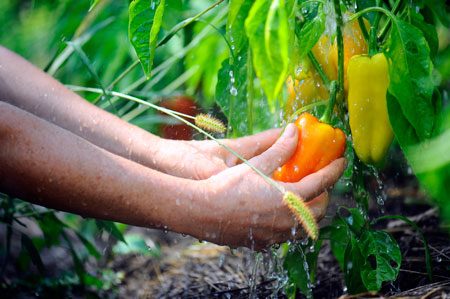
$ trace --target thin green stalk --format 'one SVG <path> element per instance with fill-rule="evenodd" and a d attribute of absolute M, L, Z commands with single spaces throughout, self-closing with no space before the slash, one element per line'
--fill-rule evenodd
<path fill-rule="evenodd" d="M 371 12 L 380 12 L 391 18 L 389 19 L 395 23 L 396 18 L 394 14 L 390 11 L 384 8 L 380 7 L 370 7 L 365 9 L 364 9 L 352 15 L 348 18 L 348 22 L 354 21 L 353 20 L 361 17 L 365 14 Z"/>
<path fill-rule="evenodd" d="M 254 91 L 254 84 L 253 86 L 254 81 L 253 66 L 252 59 L 252 55 L 250 47 L 248 47 L 247 66 L 247 132 L 249 135 L 253 134 L 253 113 Z"/>
<path fill-rule="evenodd" d="M 181 22 L 174 26 L 170 32 L 157 43 L 156 48 L 158 48 L 168 42 L 174 35 L 187 26 L 196 21 L 202 16 L 217 6 L 225 0 L 220 0 L 196 15 Z M 121 80 L 130 72 L 139 65 L 139 60 L 136 60 L 112 82 L 106 89 L 110 90 Z M 96 104 L 101 96 L 99 96 L 94 101 Z M 217 28 L 211 25 L 212 27 Z"/>
<path fill-rule="evenodd" d="M 218 143 L 222 147 L 224 148 L 235 156 L 248 166 L 265 180 L 270 185 L 275 188 L 283 194 L 286 192 L 283 186 L 277 183 L 250 163 L 248 160 L 243 157 L 238 153 L 228 146 L 217 139 L 209 133 L 202 129 L 196 126 L 179 115 L 186 117 L 187 115 L 150 103 L 138 98 L 125 94 L 113 91 L 110 91 L 109 94 L 115 96 L 128 100 L 133 101 L 139 104 L 147 106 L 169 115 L 173 117 L 198 131 L 199 132 Z M 66 85 L 66 87 L 74 91 L 84 91 L 96 93 L 102 93 L 102 90 L 98 88 L 81 87 L 81 86 Z"/>
<path fill-rule="evenodd" d="M 380 41 L 384 41 L 385 38 L 388 31 L 389 31 L 391 24 L 390 20 L 387 20 L 383 27 L 380 31 L 378 38 Z M 397 0 L 393 7 L 391 11 L 393 15 L 395 15 L 399 12 L 401 8 L 402 0 Z"/>
<path fill-rule="evenodd" d="M 156 47 L 162 46 L 163 45 L 169 41 L 178 31 L 184 28 L 194 22 L 199 18 L 220 4 L 225 0 L 219 0 L 201 12 L 196 15 L 181 22 L 174 26 L 170 32 L 159 42 L 158 43 Z"/>
<path fill-rule="evenodd" d="M 323 82 L 328 89 L 330 86 L 330 81 L 319 62 L 317 60 L 315 56 L 312 52 L 313 51 L 309 51 L 308 54 L 307 54 L 311 62 L 319 74 Z"/>
<path fill-rule="evenodd" d="M 378 53 L 378 49 L 377 31 L 381 17 L 381 13 L 377 13 L 374 21 L 372 24 L 370 32 L 369 49 L 369 56 L 372 56 Z M 377 8 L 380 4 L 380 1 L 378 0 L 376 2 Z"/>
<path fill-rule="evenodd" d="M 339 106 L 339 114 L 343 120 L 344 106 L 344 47 L 342 30 L 343 26 L 343 21 L 342 14 L 340 6 L 340 0 L 333 0 L 334 8 L 336 16 L 336 34 L 338 53 L 338 76 L 337 99 Z"/>
<path fill-rule="evenodd" d="M 110 99 L 106 92 L 105 86 L 103 84 L 101 80 L 89 59 L 85 53 L 77 43 L 74 43 L 69 41 L 67 44 L 72 47 L 79 56 L 83 63 L 88 69 L 91 74 L 94 78 L 97 83 L 101 88 L 103 92 L 102 91 L 102 96 L 106 98 L 110 103 L 110 104 L 117 115 L 118 115 L 118 112 L 116 108 L 110 101 Z"/>
<path fill-rule="evenodd" d="M 369 42 L 369 33 L 368 33 L 364 22 L 362 18 L 358 18 L 359 27 L 360 27 L 362 33 L 364 38 L 367 43 Z"/>
<path fill-rule="evenodd" d="M 335 80 L 331 82 L 330 89 L 330 96 L 327 107 L 323 115 L 320 120 L 322 122 L 326 123 L 330 123 L 333 110 L 335 105 L 337 92 L 337 83 Z"/>
<path fill-rule="evenodd" d="M 320 101 L 312 103 L 301 108 L 295 111 L 289 118 L 287 122 L 288 123 L 289 123 L 293 122 L 296 117 L 300 114 L 304 112 L 312 109 L 319 106 L 323 106 L 327 104 L 328 102 L 328 100 L 322 100 L 324 101 Z"/>

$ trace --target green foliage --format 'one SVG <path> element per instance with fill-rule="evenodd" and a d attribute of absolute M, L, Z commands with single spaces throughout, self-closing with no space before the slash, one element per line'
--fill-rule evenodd
<path fill-rule="evenodd" d="M 306 10 L 306 16 L 302 15 L 304 21 L 296 26 L 295 30 L 298 42 L 298 53 L 299 59 L 303 59 L 313 47 L 317 42 L 323 33 L 325 29 L 325 14 L 323 8 L 323 3 L 313 4 L 305 5 L 303 6 L 303 10 Z"/>
<path fill-rule="evenodd" d="M 386 232 L 374 230 L 367 225 L 366 218 L 360 209 L 348 209 L 348 216 L 338 215 L 330 227 L 324 229 L 324 233 L 330 240 L 331 248 L 344 274 L 346 284 L 350 293 L 359 293 L 367 291 L 380 291 L 383 282 L 388 281 L 394 281 L 398 274 L 402 258 L 397 242 Z"/>
<path fill-rule="evenodd" d="M 135 0 L 130 3 L 129 10 L 129 38 L 131 43 L 134 47 L 138 56 L 147 78 L 150 78 L 157 44 L 157 39 L 159 31 L 161 27 L 162 19 L 164 12 L 165 0 L 154 0 L 150 1 L 140 0 Z"/>
<path fill-rule="evenodd" d="M 402 20 L 395 20 L 390 38 L 389 47 L 386 53 L 391 62 L 390 67 L 390 82 L 389 91 L 396 99 L 401 108 L 402 113 L 414 129 L 417 136 L 420 140 L 431 137 L 433 131 L 436 117 L 432 100 L 432 96 L 434 88 L 434 82 L 432 76 L 432 65 L 430 57 L 429 47 L 421 31 L 412 25 Z M 404 133 L 397 127 L 393 126 L 393 129 L 397 136 Z M 393 118 L 399 114 L 390 114 Z M 403 142 L 399 143 L 404 146 Z"/>
<path fill-rule="evenodd" d="M 294 286 L 291 291 L 295 297 L 295 290 L 298 289 L 309 298 L 312 297 L 312 283 L 314 282 L 317 268 L 317 262 L 322 242 L 321 240 L 315 242 L 308 240 L 303 244 L 296 244 L 290 247 L 284 262 L 284 266 L 287 271 L 290 283 Z"/>
<path fill-rule="evenodd" d="M 290 46 L 289 44 L 293 36 L 293 28 L 289 24 L 288 16 L 290 15 L 292 7 L 289 2 L 284 0 L 278 1 L 257 0 L 253 5 L 245 22 L 245 27 L 249 42 L 252 52 L 253 64 L 256 74 L 261 81 L 261 85 L 268 98 L 271 109 L 275 110 L 275 100 L 278 98 L 288 73 L 289 68 Z"/>

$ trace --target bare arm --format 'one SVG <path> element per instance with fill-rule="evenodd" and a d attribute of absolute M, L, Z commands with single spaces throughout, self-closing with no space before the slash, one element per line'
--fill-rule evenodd
<path fill-rule="evenodd" d="M 154 169 L 176 176 L 195 179 L 205 179 L 229 167 L 236 165 L 239 161 L 231 154 L 212 141 L 177 141 L 162 139 L 126 122 L 115 116 L 91 104 L 16 54 L 0 46 L 0 101 L 5 101 L 71 132 L 108 151 Z M 273 144 L 279 136 L 279 130 L 271 130 L 253 136 L 232 140 L 223 141 L 242 155 L 248 159 L 263 152 Z"/>
<path fill-rule="evenodd" d="M 281 202 L 282 194 L 268 185 L 246 165 L 238 165 L 206 180 L 197 181 L 174 177 L 153 170 L 104 150 L 61 128 L 16 107 L 0 101 L 0 191 L 19 196 L 38 204 L 95 218 L 112 220 L 139 226 L 154 227 L 166 227 L 170 230 L 191 235 L 200 239 L 235 246 L 254 246 L 259 248 L 291 238 L 291 228 L 295 223 L 290 212 Z M 313 198 L 336 182 L 343 170 L 344 163 L 341 158 L 327 167 L 295 184 L 284 184 L 287 189 L 295 191 L 307 199 Z M 291 126 L 291 134 L 286 134 L 267 151 L 251 160 L 252 164 L 268 173 L 286 161 L 296 148 L 297 134 L 295 127 Z M 328 203 L 325 195 L 308 203 L 318 219 L 324 215 Z"/>
<path fill-rule="evenodd" d="M 162 163 L 162 159 L 157 159 L 161 148 L 161 139 L 139 128 L 128 123 L 88 102 L 66 88 L 56 80 L 14 53 L 0 46 L 0 101 L 5 101 L 28 112 L 46 120 L 79 136 L 100 147 L 114 153 L 155 169 L 160 169 L 162 165 L 155 164 Z"/>

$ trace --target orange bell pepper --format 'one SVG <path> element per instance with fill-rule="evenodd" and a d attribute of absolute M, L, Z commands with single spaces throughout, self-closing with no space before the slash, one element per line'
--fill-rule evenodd
<path fill-rule="evenodd" d="M 281 167 L 274 172 L 273 177 L 276 180 L 286 182 L 296 182 L 300 180 L 304 177 L 319 170 L 338 158 L 342 156 L 345 150 L 346 138 L 342 130 L 333 127 L 325 123 L 320 122 L 316 117 L 308 113 L 302 113 L 295 123 L 299 131 L 297 148 L 293 156 Z"/>

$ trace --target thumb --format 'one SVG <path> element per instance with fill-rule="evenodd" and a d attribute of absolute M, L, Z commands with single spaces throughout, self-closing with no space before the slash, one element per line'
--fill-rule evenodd
<path fill-rule="evenodd" d="M 297 127 L 293 124 L 289 124 L 280 138 L 267 150 L 260 155 L 253 158 L 249 161 L 252 165 L 259 169 L 266 174 L 270 174 L 275 171 L 278 167 L 284 164 L 294 153 L 296 149 L 298 140 L 298 132 Z"/>

